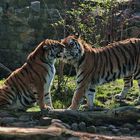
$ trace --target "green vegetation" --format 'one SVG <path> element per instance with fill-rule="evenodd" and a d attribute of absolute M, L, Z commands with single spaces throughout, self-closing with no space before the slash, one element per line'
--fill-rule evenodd
<path fill-rule="evenodd" d="M 113 108 L 120 106 L 129 105 L 133 105 L 134 101 L 138 96 L 138 92 L 139 92 L 137 84 L 137 81 L 134 81 L 134 86 L 131 88 L 126 97 L 126 100 L 125 100 L 121 102 L 116 102 L 114 98 L 115 95 L 121 92 L 121 91 L 123 87 L 123 80 L 121 79 L 122 80 L 118 80 L 102 85 L 98 86 L 96 90 L 97 90 L 97 92 L 95 100 L 95 106 L 98 106 L 110 109 Z M 53 103 L 55 108 L 65 108 L 69 106 L 74 92 L 75 86 L 75 82 L 73 77 L 70 77 L 67 84 L 64 86 L 62 91 L 67 90 L 66 92 L 58 93 L 57 97 L 56 99 L 56 94 L 53 89 L 52 91 L 53 99 Z M 60 103 L 59 105 L 57 104 Z"/>
<path fill-rule="evenodd" d="M 52 26 L 59 29 L 60 28 L 64 29 L 63 28 L 66 27 L 64 30 L 66 34 L 64 35 L 75 33 L 79 33 L 82 37 L 82 38 L 92 44 L 94 44 L 94 47 L 99 47 L 114 41 L 115 40 L 117 40 L 120 35 L 119 31 L 118 33 L 122 21 L 120 21 L 120 23 L 117 23 L 116 16 L 118 12 L 119 4 L 117 0 L 112 0 L 114 1 L 108 0 L 92 0 L 90 1 L 76 1 L 71 3 L 72 5 L 72 7 L 68 9 L 65 10 L 64 13 L 65 16 L 56 22 L 52 24 Z M 118 32 L 117 36 L 116 36 L 115 32 Z M 116 26 L 115 27 L 115 28 L 112 27 Z"/>
<path fill-rule="evenodd" d="M 0 86 L 2 86 L 4 82 L 4 80 L 0 80 Z"/>
<path fill-rule="evenodd" d="M 126 100 L 123 101 L 125 102 L 116 102 L 114 99 L 115 94 L 116 94 L 120 93 L 122 88 L 123 88 L 123 80 L 121 79 L 122 80 L 118 80 L 102 85 L 97 87 L 97 91 L 95 103 L 95 106 L 99 106 L 101 107 L 110 109 L 113 108 L 120 106 L 129 105 L 133 105 L 134 102 L 133 102 L 138 96 L 138 92 L 139 92 L 137 84 L 137 81 L 134 81 L 134 85 L 133 88 L 131 88 L 127 95 Z M 53 103 L 54 108 L 66 108 L 70 105 L 73 94 L 76 86 L 75 83 L 75 77 L 65 77 L 64 80 L 66 82 L 62 83 L 61 91 L 60 88 L 58 93 L 57 84 L 57 75 L 56 77 L 51 90 Z M 32 108 L 27 111 L 38 111 L 40 107 L 36 106 Z M 0 83 L 1 86 L 5 80 L 1 80 Z"/>
<path fill-rule="evenodd" d="M 125 102 L 115 102 L 114 98 L 115 94 L 116 94 L 120 93 L 123 87 L 123 80 L 121 79 L 102 85 L 98 86 L 96 90 L 97 90 L 96 98 L 95 102 L 95 106 L 101 106 L 107 108 L 112 108 L 117 107 L 123 105 L 131 104 L 132 105 L 134 100 L 137 98 L 139 90 L 138 89 L 137 81 L 134 81 L 134 85 L 129 91 L 126 98 Z M 53 98 L 53 103 L 55 108 L 65 108 L 69 106 L 74 92 L 76 86 L 75 82 L 75 78 L 74 77 L 65 77 L 65 79 L 64 81 L 68 78 L 68 79 L 67 83 L 63 84 L 63 86 L 60 93 L 57 93 L 57 90 L 54 89 L 57 89 L 53 87 L 56 87 L 57 79 L 55 79 L 52 90 L 51 90 Z"/>

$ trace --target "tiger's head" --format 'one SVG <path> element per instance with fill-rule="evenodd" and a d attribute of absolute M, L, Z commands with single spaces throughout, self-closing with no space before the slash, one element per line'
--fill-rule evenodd
<path fill-rule="evenodd" d="M 54 40 L 47 39 L 47 41 L 46 39 L 43 47 L 43 48 L 45 51 L 46 55 L 46 59 L 53 59 L 62 57 L 63 52 L 64 50 L 64 46 L 61 42 Z"/>
<path fill-rule="evenodd" d="M 64 45 L 60 42 L 55 40 L 47 39 L 43 41 L 36 47 L 36 49 L 29 55 L 28 59 L 33 58 L 34 60 L 41 59 L 44 61 L 48 61 L 49 62 L 54 61 L 54 59 L 62 57 L 62 56 L 64 49 Z"/>
<path fill-rule="evenodd" d="M 82 41 L 79 37 L 74 35 L 71 35 L 67 37 L 62 40 L 61 39 L 61 43 L 63 43 L 65 45 L 63 57 L 64 61 L 67 61 L 69 63 L 75 63 L 77 60 L 77 62 L 81 59 L 84 54 L 84 47 L 81 41 Z"/>

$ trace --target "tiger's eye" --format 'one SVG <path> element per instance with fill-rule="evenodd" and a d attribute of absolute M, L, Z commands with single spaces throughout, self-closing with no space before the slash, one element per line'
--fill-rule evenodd
<path fill-rule="evenodd" d="M 74 45 L 74 42 L 70 42 L 69 45 L 71 47 L 75 46 Z"/>

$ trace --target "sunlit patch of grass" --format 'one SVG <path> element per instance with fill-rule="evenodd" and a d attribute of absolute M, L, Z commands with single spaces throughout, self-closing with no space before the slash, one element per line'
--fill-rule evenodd
<path fill-rule="evenodd" d="M 108 109 L 114 108 L 125 105 L 134 105 L 134 100 L 138 97 L 139 91 L 137 83 L 138 82 L 134 80 L 133 82 L 133 86 L 128 92 L 126 95 L 126 100 L 123 101 L 125 102 L 116 102 L 114 97 L 115 95 L 120 93 L 124 85 L 123 80 L 121 79 L 119 80 L 118 80 L 102 85 L 97 87 L 97 91 L 96 100 L 102 102 L 102 104 L 103 104 L 105 108 L 110 108 Z"/>
<path fill-rule="evenodd" d="M 27 112 L 36 112 L 40 111 L 40 110 L 39 106 L 35 105 L 37 106 L 32 107 L 27 110 Z"/>
<path fill-rule="evenodd" d="M 115 101 L 112 97 L 112 99 L 106 101 L 105 103 L 105 107 L 108 109 L 116 108 L 120 106 L 120 104 L 115 102 Z"/>
<path fill-rule="evenodd" d="M 133 86 L 129 91 L 127 94 L 126 98 L 127 99 L 122 102 L 119 102 L 115 101 L 115 95 L 120 93 L 123 87 L 123 80 L 121 79 L 122 80 L 118 80 L 102 85 L 98 86 L 96 89 L 97 93 L 96 94 L 95 103 L 94 101 L 94 106 L 105 107 L 103 108 L 110 109 L 115 108 L 126 105 L 134 105 L 134 100 L 138 97 L 139 91 L 137 84 L 137 81 L 134 81 L 134 85 Z M 57 84 L 56 86 L 57 82 L 56 80 L 51 91 L 53 99 L 52 97 L 52 99 L 54 108 L 66 108 L 70 105 L 72 98 L 73 95 L 75 90 L 76 85 L 75 84 L 75 79 L 72 77 L 71 76 L 68 80 L 68 84 L 67 82 L 64 86 L 63 84 L 62 90 L 61 92 L 57 92 L 56 90 Z M 29 110 L 30 111 L 37 111 L 40 109 L 35 107 Z"/>
<path fill-rule="evenodd" d="M 67 107 L 61 102 L 63 101 L 57 100 L 54 102 L 53 103 L 54 108 L 59 109 L 63 109 Z"/>
<path fill-rule="evenodd" d="M 0 87 L 3 86 L 5 79 L 1 80 L 0 81 Z"/>
<path fill-rule="evenodd" d="M 99 100 L 95 100 L 94 106 L 103 107 L 105 107 L 105 105 L 101 102 Z"/>

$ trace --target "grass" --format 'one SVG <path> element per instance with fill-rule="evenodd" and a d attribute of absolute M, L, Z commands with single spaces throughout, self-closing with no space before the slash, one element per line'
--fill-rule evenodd
<path fill-rule="evenodd" d="M 3 86 L 5 80 L 3 79 L 4 80 L 0 80 L 0 86 Z"/>
<path fill-rule="evenodd" d="M 102 85 L 98 86 L 96 89 L 97 93 L 96 94 L 95 102 L 95 106 L 100 106 L 106 108 L 110 108 L 108 109 L 114 108 L 125 105 L 133 105 L 134 101 L 138 96 L 139 92 L 138 88 L 137 81 L 133 81 L 133 86 L 129 91 L 127 94 L 126 99 L 124 102 L 116 102 L 114 98 L 115 95 L 120 93 L 123 87 L 123 80 L 121 79 Z M 73 94 L 76 87 L 75 86 L 75 79 L 76 78 L 72 77 L 67 78 L 69 79 L 66 85 L 64 85 L 63 84 L 62 91 L 58 93 L 58 92 L 56 93 L 54 88 L 51 90 L 53 98 L 53 102 L 54 108 L 66 108 L 70 105 Z M 57 81 L 55 81 L 54 85 L 56 86 Z"/>
<path fill-rule="evenodd" d="M 100 106 L 105 108 L 109 108 L 109 109 L 118 107 L 124 105 L 133 105 L 134 102 L 133 102 L 138 96 L 139 92 L 137 84 L 137 81 L 133 81 L 134 85 L 129 91 L 126 98 L 125 103 L 123 102 L 116 102 L 114 99 L 115 94 L 116 94 L 120 93 L 123 87 L 123 81 L 124 80 L 120 79 L 97 87 L 96 89 L 97 91 L 95 101 L 95 106 Z M 58 90 L 57 85 L 57 77 L 56 77 L 53 83 L 53 85 L 51 91 L 53 103 L 54 108 L 66 108 L 70 105 L 73 94 L 76 87 L 75 80 L 75 78 L 73 77 L 65 77 L 65 79 L 67 82 L 62 83 L 61 87 L 62 88 Z M 39 111 L 39 107 L 37 106 L 34 107 L 27 110 L 29 111 Z M 4 80 L 1 80 L 0 83 L 0 85 L 3 85 Z"/>

